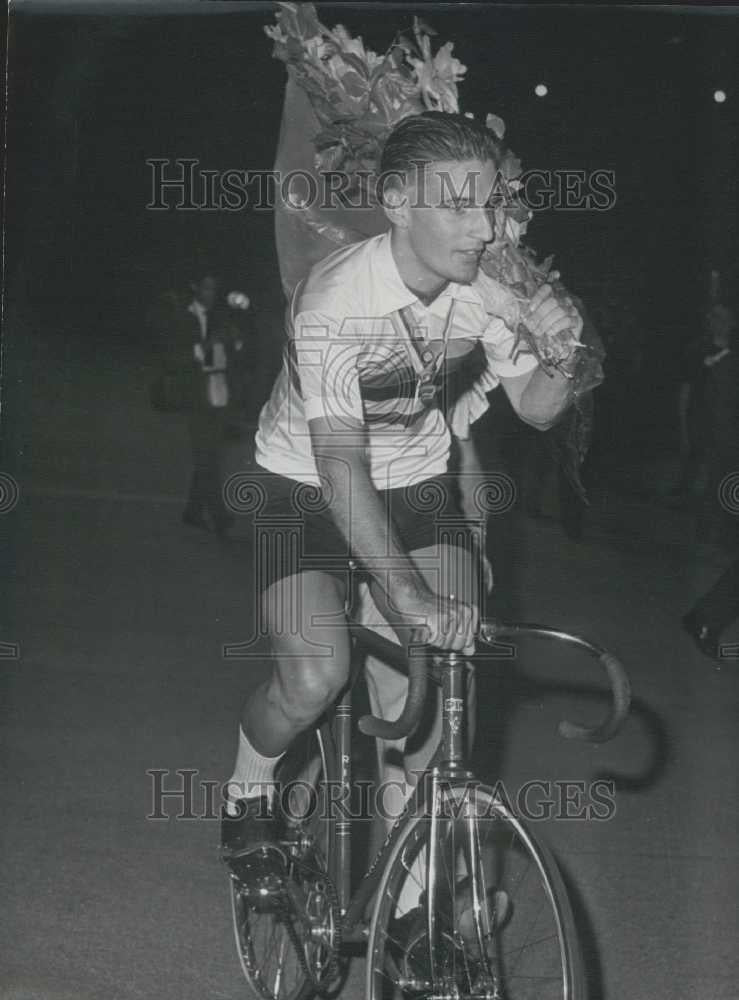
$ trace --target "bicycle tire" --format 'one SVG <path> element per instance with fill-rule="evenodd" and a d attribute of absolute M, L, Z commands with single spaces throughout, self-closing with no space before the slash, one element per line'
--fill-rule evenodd
<path fill-rule="evenodd" d="M 386 1000 L 391 996 L 413 997 L 454 995 L 459 1000 L 479 1000 L 483 996 L 512 1000 L 587 1000 L 577 933 L 567 893 L 553 856 L 488 788 L 458 781 L 444 783 L 445 793 L 458 810 L 472 808 L 472 826 L 481 848 L 479 873 L 486 879 L 476 893 L 460 859 L 471 834 L 469 819 L 459 819 L 459 813 L 437 819 L 436 842 L 446 862 L 437 865 L 445 890 L 435 894 L 434 911 L 438 927 L 433 954 L 429 954 L 426 910 L 428 869 L 422 851 L 428 848 L 431 834 L 431 810 L 408 818 L 378 886 L 367 951 L 367 1000 Z M 418 881 L 419 906 L 401 917 L 396 913 L 397 902 L 408 878 Z M 475 903 L 480 906 L 480 922 L 472 921 Z M 481 925 L 489 928 L 486 935 L 479 936 Z M 468 833 L 455 831 L 462 822 Z"/>
<path fill-rule="evenodd" d="M 245 884 L 232 876 L 230 882 L 232 920 L 238 956 L 246 982 L 258 1000 L 309 1000 L 317 994 L 330 997 L 335 991 L 344 971 L 335 968 L 338 922 L 325 867 L 330 848 L 327 814 L 321 803 L 322 790 L 331 786 L 335 761 L 330 730 L 326 725 L 307 736 L 292 748 L 279 777 L 283 791 L 291 781 L 298 792 L 305 792 L 310 815 L 303 815 L 295 800 L 290 802 L 289 816 L 282 810 L 288 800 L 281 794 L 278 823 L 288 831 L 288 842 L 294 837 L 295 845 L 287 848 L 287 888 L 284 898 L 272 899 L 262 905 Z M 296 897 L 307 902 L 307 911 L 312 913 L 310 927 L 299 917 L 294 901 Z M 316 800 L 311 802 L 307 786 L 312 786 L 316 794 Z"/>

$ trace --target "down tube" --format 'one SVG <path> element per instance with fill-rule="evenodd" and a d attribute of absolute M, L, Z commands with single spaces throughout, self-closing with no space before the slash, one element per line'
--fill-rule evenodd
<path fill-rule="evenodd" d="M 376 889 L 384 870 L 385 864 L 405 826 L 408 816 L 422 815 L 429 796 L 429 788 L 432 777 L 431 771 L 439 762 L 441 755 L 438 748 L 427 770 L 422 776 L 403 812 L 394 824 L 387 837 L 365 874 L 345 914 L 345 931 L 350 932 L 364 917 L 367 906 Z"/>

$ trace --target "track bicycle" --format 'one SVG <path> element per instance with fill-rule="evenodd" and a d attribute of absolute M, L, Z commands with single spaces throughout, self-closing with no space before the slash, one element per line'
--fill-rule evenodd
<path fill-rule="evenodd" d="M 489 665 L 500 659 L 500 644 L 526 636 L 549 638 L 583 650 L 596 657 L 608 677 L 613 702 L 603 723 L 589 727 L 565 721 L 558 728 L 563 737 L 601 743 L 616 735 L 631 705 L 628 678 L 616 657 L 588 639 L 545 626 L 484 620 L 480 625 L 475 656 L 468 658 L 423 647 L 416 630 L 404 647 L 348 619 L 356 650 L 370 653 L 408 675 L 408 696 L 402 713 L 394 723 L 364 715 L 358 728 L 373 739 L 398 740 L 414 731 L 426 702 L 429 681 L 441 689 L 442 733 L 438 749 L 353 894 L 351 890 L 352 822 L 346 807 L 352 792 L 352 683 L 317 729 L 287 756 L 287 773 L 280 773 L 284 875 L 269 881 L 229 875 L 234 930 L 241 967 L 253 992 L 264 1000 L 308 1000 L 313 996 L 337 996 L 345 979 L 349 952 L 366 946 L 366 998 L 375 1000 L 585 1000 L 586 988 L 575 924 L 565 888 L 553 856 L 502 798 L 476 780 L 465 760 L 466 673 L 470 664 Z M 398 902 L 411 897 L 413 903 L 402 913 Z"/>

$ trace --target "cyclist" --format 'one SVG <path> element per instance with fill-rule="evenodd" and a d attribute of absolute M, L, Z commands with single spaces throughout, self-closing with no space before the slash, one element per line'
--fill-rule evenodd
<path fill-rule="evenodd" d="M 424 623 L 429 642 L 443 649 L 463 651 L 472 645 L 477 625 L 479 600 L 473 563 L 481 555 L 463 545 L 437 541 L 438 510 L 424 513 L 430 485 L 443 497 L 443 514 L 478 517 L 473 493 L 483 476 L 469 439 L 469 426 L 487 407 L 485 393 L 500 383 L 521 419 L 542 430 L 554 424 L 570 402 L 569 382 L 562 374 L 545 372 L 531 353 L 511 357 L 515 336 L 498 315 L 494 283 L 479 270 L 480 255 L 496 235 L 491 197 L 495 192 L 501 148 L 490 131 L 460 114 L 430 112 L 404 119 L 388 137 L 381 160 L 382 202 L 390 226 L 386 233 L 338 250 L 316 265 L 294 296 L 288 316 L 288 341 L 283 368 L 261 413 L 256 441 L 256 459 L 265 500 L 259 516 L 299 517 L 301 537 L 294 555 L 285 543 L 257 565 L 261 620 L 270 637 L 272 673 L 249 697 L 242 713 L 236 762 L 224 808 L 222 842 L 224 858 L 234 865 L 270 840 L 272 833 L 266 814 L 278 762 L 293 740 L 328 708 L 347 681 L 351 651 L 344 615 L 350 555 L 367 572 L 375 599 L 392 622 Z M 544 284 L 529 303 L 527 326 L 536 337 L 570 330 L 577 339 L 583 323 L 570 298 Z M 388 682 L 373 686 L 381 714 L 389 718 L 406 681 Z M 411 771 L 425 764 L 435 743 L 433 732 L 425 735 L 405 761 Z M 460 375 L 462 388 L 444 413 L 440 387 L 449 373 Z M 453 435 L 459 442 L 461 459 L 458 491 L 448 474 Z"/>

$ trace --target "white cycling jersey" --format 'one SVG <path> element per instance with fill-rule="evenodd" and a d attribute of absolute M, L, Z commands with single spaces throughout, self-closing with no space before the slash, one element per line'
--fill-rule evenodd
<path fill-rule="evenodd" d="M 288 314 L 288 340 L 283 367 L 260 417 L 256 441 L 256 461 L 266 469 L 290 478 L 319 485 L 319 479 L 312 453 L 308 421 L 323 416 L 337 435 L 363 421 L 367 429 L 372 482 L 379 490 L 408 486 L 447 471 L 451 432 L 462 438 L 468 437 L 470 425 L 488 408 L 486 393 L 497 386 L 500 378 L 525 374 L 538 364 L 532 355 L 521 355 L 514 364 L 511 354 L 515 337 L 500 318 L 487 313 L 475 281 L 467 286 L 452 282 L 426 307 L 403 282 L 393 258 L 389 232 L 337 250 L 314 267 L 305 282 L 297 288 Z M 443 396 L 444 379 L 467 358 L 479 343 L 483 352 L 481 369 L 470 386 L 446 409 Z"/>

